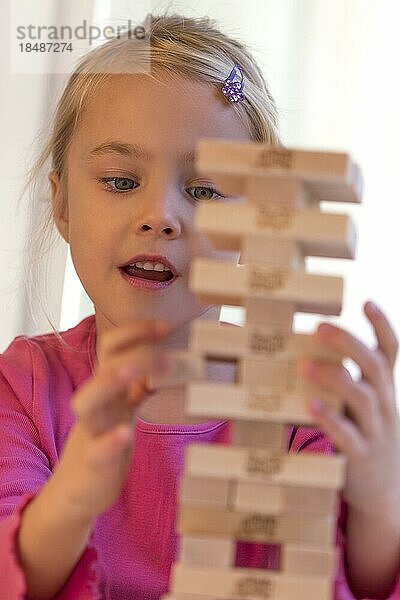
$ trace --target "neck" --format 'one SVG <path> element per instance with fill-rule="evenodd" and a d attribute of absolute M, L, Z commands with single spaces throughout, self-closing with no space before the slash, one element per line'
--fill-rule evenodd
<path fill-rule="evenodd" d="M 171 331 L 171 332 L 159 345 L 164 348 L 173 349 L 188 349 L 189 344 L 192 320 L 190 320 Z M 221 307 L 218 306 L 212 307 L 207 310 L 198 317 L 196 317 L 196 320 L 207 320 L 215 322 L 219 322 L 220 308 Z"/>

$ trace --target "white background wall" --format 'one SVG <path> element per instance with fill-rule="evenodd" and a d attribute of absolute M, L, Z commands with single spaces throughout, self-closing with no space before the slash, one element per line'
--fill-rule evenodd
<path fill-rule="evenodd" d="M 330 319 L 347 327 L 371 346 L 375 340 L 360 307 L 370 297 L 382 306 L 400 334 L 400 312 L 398 298 L 397 258 L 399 254 L 399 195 L 398 176 L 400 161 L 400 91 L 397 61 L 400 54 L 400 42 L 397 28 L 400 17 L 400 4 L 394 0 L 251 0 L 245 3 L 240 0 L 221 1 L 202 0 L 195 2 L 176 1 L 148 3 L 155 14 L 165 8 L 191 16 L 208 15 L 216 19 L 223 30 L 247 43 L 260 63 L 280 109 L 282 138 L 289 146 L 350 152 L 364 172 L 365 190 L 362 206 L 329 206 L 329 210 L 345 210 L 353 215 L 359 234 L 356 262 L 309 259 L 309 270 L 345 274 L 346 288 L 343 313 L 340 318 Z M 0 74 L 1 78 L 0 115 L 3 140 L 0 165 L 3 188 L 0 219 L 0 351 L 19 333 L 33 334 L 49 331 L 50 327 L 38 309 L 36 325 L 27 311 L 21 272 L 21 243 L 29 233 L 27 214 L 14 215 L 15 200 L 30 145 L 35 142 L 38 129 L 47 120 L 56 84 L 49 87 L 40 76 L 11 75 L 7 61 L 8 31 L 7 2 L 0 4 L 1 47 Z M 62 330 L 72 326 L 94 310 L 68 260 L 65 271 L 64 292 L 62 286 L 67 248 L 61 243 L 58 255 L 52 254 L 53 266 L 50 277 L 49 310 Z M 137 16 L 130 0 L 94 0 L 94 23 L 106 18 L 111 23 Z M 299 315 L 296 319 L 296 329 L 306 331 L 313 327 L 316 320 L 314 316 Z M 400 365 L 395 375 L 400 383 Z M 88 3 L 76 3 L 88 10 Z"/>
<path fill-rule="evenodd" d="M 29 72 L 22 74 L 16 71 L 15 65 L 11 60 L 12 52 L 17 46 L 16 32 L 11 29 L 12 17 L 18 19 L 18 7 L 31 4 L 38 20 L 32 19 L 34 24 L 42 25 L 48 22 L 54 24 L 66 23 L 75 17 L 78 22 L 85 18 L 91 20 L 94 0 L 82 0 L 78 3 L 70 3 L 48 0 L 0 0 L 0 124 L 2 135 L 0 155 L 0 174 L 2 186 L 2 199 L 0 209 L 0 352 L 4 350 L 13 338 L 18 334 L 34 335 L 52 330 L 40 305 L 40 297 L 46 294 L 46 307 L 53 323 L 60 324 L 65 267 L 67 256 L 67 245 L 58 235 L 54 238 L 56 242 L 48 260 L 43 260 L 38 269 L 39 284 L 33 297 L 28 298 L 24 265 L 28 260 L 32 234 L 36 231 L 48 199 L 42 195 L 32 198 L 26 193 L 23 204 L 18 205 L 17 200 L 27 173 L 50 128 L 52 113 L 66 78 L 62 73 L 57 73 L 57 56 L 48 55 L 48 60 L 53 62 L 46 75 Z"/>

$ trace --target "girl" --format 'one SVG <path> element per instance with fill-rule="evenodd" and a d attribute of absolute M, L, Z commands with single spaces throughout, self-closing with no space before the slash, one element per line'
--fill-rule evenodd
<path fill-rule="evenodd" d="M 178 539 L 175 530 L 177 488 L 186 446 L 193 441 L 229 443 L 229 421 L 193 422 L 184 418 L 182 388 L 149 393 L 144 382 L 149 374 L 162 374 L 168 367 L 159 348 L 187 348 L 191 320 L 197 318 L 218 319 L 220 307 L 200 305 L 188 288 L 188 273 L 193 256 L 227 257 L 193 229 L 195 205 L 223 197 L 210 180 L 197 175 L 192 161 L 197 140 L 202 137 L 227 138 L 280 144 L 275 105 L 258 67 L 244 46 L 220 33 L 209 20 L 150 15 L 145 23 L 150 35 L 151 69 L 145 69 L 145 46 L 127 34 L 87 54 L 69 79 L 59 103 L 49 141 L 32 173 L 33 179 L 50 156 L 51 215 L 59 232 L 69 245 L 75 268 L 96 312 L 68 331 L 32 337 L 17 336 L 0 357 L 0 412 L 3 432 L 0 441 L 0 599 L 159 599 L 168 589 L 171 565 L 177 557 Z M 334 450 L 325 433 L 348 458 L 348 473 L 336 540 L 341 551 L 334 596 L 341 600 L 360 598 L 400 598 L 400 430 L 394 395 L 393 372 L 398 340 L 383 313 L 370 302 L 364 310 L 374 329 L 378 344 L 372 351 L 345 330 L 325 324 L 316 333 L 325 344 L 339 349 L 359 365 L 364 377 L 355 383 L 345 369 L 303 362 L 303 374 L 316 384 L 342 395 L 352 418 L 332 415 L 326 407 L 315 405 L 314 413 L 319 429 L 291 428 L 288 438 L 289 451 L 330 453 Z M 236 566 L 279 568 L 277 549 L 272 545 L 237 543 Z M 221 87 L 234 64 L 239 64 L 245 76 L 244 98 L 236 104 L 222 94 Z M 229 380 L 232 374 L 221 368 L 213 376 Z M 133 265 L 133 277 L 127 278 L 127 265 Z"/>

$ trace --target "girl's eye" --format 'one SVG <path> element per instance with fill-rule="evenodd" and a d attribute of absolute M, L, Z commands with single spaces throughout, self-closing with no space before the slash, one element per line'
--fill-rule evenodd
<path fill-rule="evenodd" d="M 100 182 L 105 184 L 106 189 L 114 193 L 123 193 L 135 189 L 139 185 L 134 180 L 126 177 L 107 177 L 97 180 Z M 213 188 L 205 186 L 195 186 L 187 188 L 188 194 L 194 189 L 194 193 L 193 197 L 197 200 L 212 200 L 218 197 L 223 198 L 223 195 Z M 114 186 L 110 186 L 112 182 Z"/>
<path fill-rule="evenodd" d="M 131 184 L 135 184 L 138 183 L 129 178 L 123 177 L 106 177 L 98 180 L 98 181 L 106 184 L 106 188 L 110 191 L 114 193 L 121 193 L 135 189 Z M 110 182 L 113 182 L 115 185 L 115 187 L 110 186 Z"/>
<path fill-rule="evenodd" d="M 217 194 L 218 197 L 223 198 L 224 196 L 214 189 L 206 186 L 193 186 L 195 187 L 187 188 L 187 190 L 190 194 L 190 190 L 194 190 L 194 198 L 197 200 L 211 200 L 215 199 L 214 194 Z"/>

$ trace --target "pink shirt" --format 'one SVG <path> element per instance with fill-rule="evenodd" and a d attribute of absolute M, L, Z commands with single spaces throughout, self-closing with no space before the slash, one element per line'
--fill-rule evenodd
<path fill-rule="evenodd" d="M 185 448 L 192 442 L 229 443 L 230 421 L 216 421 L 190 426 L 149 423 L 137 418 L 134 453 L 129 474 L 116 504 L 97 518 L 92 529 L 90 540 L 65 585 L 56 596 L 57 600 L 157 600 L 168 590 L 170 570 L 179 550 L 179 538 L 175 531 L 177 488 L 182 470 Z M 95 347 L 96 331 L 94 314 L 60 335 L 73 348 L 63 347 L 54 333 L 31 337 L 17 336 L 0 357 L 0 418 L 2 434 L 0 438 L 0 600 L 18 600 L 26 598 L 24 574 L 18 562 L 15 543 L 22 510 L 51 475 L 75 418 L 70 407 L 70 399 L 75 389 L 92 375 L 96 362 Z M 238 542 L 237 547 L 236 566 L 260 568 L 278 568 L 278 554 L 276 546 Z M 327 454 L 332 452 L 332 446 L 319 430 L 304 428 L 294 430 L 289 427 L 288 436 L 292 452 L 317 452 Z M 338 521 L 337 542 L 341 550 L 341 559 L 335 582 L 335 600 L 355 600 L 346 582 L 343 554 L 346 505 L 342 502 L 342 511 Z M 390 598 L 400 600 L 400 575 Z"/>

